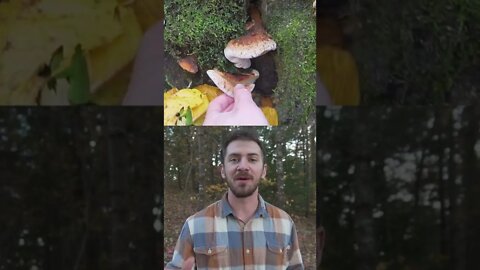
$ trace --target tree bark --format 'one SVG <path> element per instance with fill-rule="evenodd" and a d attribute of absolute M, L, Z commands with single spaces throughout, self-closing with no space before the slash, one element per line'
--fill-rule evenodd
<path fill-rule="evenodd" d="M 311 188 L 313 183 L 315 183 L 315 175 L 316 163 L 315 159 L 316 155 L 315 140 L 315 122 L 312 122 L 307 128 L 309 142 L 308 143 L 309 147 L 308 152 L 308 162 L 309 166 L 308 170 L 307 185 L 306 193 L 307 193 L 305 216 L 308 217 L 310 216 L 310 204 L 311 200 L 315 198 L 315 188 Z"/>
<path fill-rule="evenodd" d="M 440 233 L 439 237 L 440 241 L 440 254 L 446 257 L 447 255 L 447 232 L 446 215 L 445 192 L 444 168 L 446 165 L 444 152 L 446 147 L 445 140 L 446 142 L 446 129 L 447 131 L 450 124 L 450 107 L 442 106 L 438 108 L 436 114 L 437 123 L 437 127 L 439 138 L 436 151 L 439 157 L 438 162 L 438 183 L 440 208 Z"/>
<path fill-rule="evenodd" d="M 480 192 L 480 185 L 478 180 L 478 176 L 480 171 L 479 165 L 479 161 L 476 155 L 474 147 L 479 139 L 479 125 L 480 113 L 479 104 L 475 104 L 465 108 L 465 117 L 468 122 L 464 136 L 465 147 L 464 172 L 465 197 L 466 229 L 466 269 L 474 269 L 478 267 L 478 250 L 480 250 L 480 233 L 478 228 L 480 228 L 480 211 L 478 206 L 480 202 L 479 196 Z"/>
<path fill-rule="evenodd" d="M 126 145 L 127 143 L 124 118 L 125 116 L 121 108 L 109 108 L 107 112 L 108 130 L 108 157 L 109 187 L 111 196 L 110 200 L 111 206 L 111 239 L 110 243 L 111 269 L 125 270 L 129 269 L 128 245 L 127 240 L 128 234 L 126 230 L 127 216 L 126 194 L 127 188 L 127 174 Z"/>
<path fill-rule="evenodd" d="M 205 189 L 206 167 L 207 160 L 205 157 L 206 155 L 204 147 L 206 141 L 205 138 L 205 134 L 203 128 L 199 127 L 196 131 L 196 144 L 197 151 L 196 157 L 197 169 L 197 173 L 196 177 L 198 182 L 198 188 L 197 192 L 199 200 L 199 209 L 205 205 Z"/>
<path fill-rule="evenodd" d="M 277 193 L 276 191 L 277 199 L 277 205 L 282 209 L 285 205 L 285 180 L 284 161 L 283 163 L 285 149 L 284 138 L 283 134 L 285 131 L 285 127 L 278 127 L 275 131 L 274 137 L 275 141 L 276 148 L 275 149 L 276 159 L 275 163 L 276 167 L 276 177 Z"/>
<path fill-rule="evenodd" d="M 355 210 L 354 219 L 355 241 L 357 246 L 356 251 L 357 270 L 368 270 L 375 269 L 377 259 L 375 234 L 374 229 L 374 221 L 372 217 L 372 212 L 374 205 L 374 196 L 372 170 L 369 163 L 372 161 L 369 136 L 370 132 L 366 123 L 369 121 L 369 108 L 357 107 L 356 110 L 356 121 L 351 139 L 351 145 L 355 162 L 355 179 L 353 183 L 353 188 L 355 196 Z"/>
<path fill-rule="evenodd" d="M 450 124 L 447 130 L 448 132 L 447 139 L 450 146 L 450 151 L 448 157 L 448 173 L 449 173 L 447 181 L 448 197 L 449 204 L 448 209 L 449 209 L 448 224 L 448 253 L 450 257 L 448 264 L 448 269 L 456 270 L 465 269 L 463 268 L 457 268 L 460 266 L 459 262 L 459 258 L 457 252 L 458 248 L 457 243 L 458 240 L 461 235 L 458 233 L 459 229 L 459 225 L 456 221 L 458 213 L 458 209 L 457 198 L 458 188 L 455 182 L 455 178 L 460 172 L 456 166 L 454 157 L 457 152 L 458 154 L 458 144 L 456 143 L 456 139 L 454 135 L 454 120 L 451 118 Z M 452 117 L 452 111 L 450 111 L 450 117 Z"/>

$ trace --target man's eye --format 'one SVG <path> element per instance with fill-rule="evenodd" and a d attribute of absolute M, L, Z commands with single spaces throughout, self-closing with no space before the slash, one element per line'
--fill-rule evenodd
<path fill-rule="evenodd" d="M 236 158 L 231 158 L 230 161 L 232 162 L 236 162 L 239 160 Z"/>

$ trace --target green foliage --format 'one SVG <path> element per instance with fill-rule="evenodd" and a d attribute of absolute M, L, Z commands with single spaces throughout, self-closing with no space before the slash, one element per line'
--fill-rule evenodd
<path fill-rule="evenodd" d="M 222 183 L 221 183 L 209 185 L 206 187 L 205 191 L 208 197 L 213 200 L 213 199 L 217 199 L 219 198 L 227 191 L 228 187 L 226 183 L 224 182 Z"/>
<path fill-rule="evenodd" d="M 215 0 L 195 0 L 191 1 L 179 0 L 174 0 L 165 2 L 165 14 L 166 20 L 165 39 L 166 51 L 173 56 L 182 56 L 193 53 L 197 55 L 200 68 L 204 70 L 216 67 L 221 69 L 225 69 L 226 60 L 223 55 L 223 51 L 228 41 L 244 34 L 243 25 L 246 20 L 246 14 L 242 0 L 231 1 Z"/>
<path fill-rule="evenodd" d="M 279 80 L 275 93 L 276 96 L 280 101 L 278 106 L 279 118 L 284 119 L 297 121 L 300 123 L 306 123 L 307 119 L 313 117 L 314 109 L 314 100 L 316 93 L 316 83 L 315 78 L 316 64 L 315 38 L 316 32 L 315 23 L 315 19 L 312 13 L 311 2 L 309 1 L 297 2 L 290 1 L 274 3 L 268 11 L 266 18 L 266 24 L 269 32 L 277 43 L 277 56 L 276 61 Z M 288 119 L 294 114 L 295 119 Z"/>
<path fill-rule="evenodd" d="M 69 82 L 70 86 L 68 92 L 68 97 L 70 104 L 75 105 L 87 104 L 91 97 L 90 90 L 90 79 L 89 77 L 87 61 L 84 50 L 82 49 L 80 44 L 78 44 L 75 49 L 75 53 L 72 57 L 72 62 L 70 66 L 66 69 L 56 75 L 54 79 L 66 78 Z M 61 58 L 56 51 L 52 57 L 51 63 L 52 67 L 58 66 Z"/>
<path fill-rule="evenodd" d="M 263 198 L 268 202 L 274 202 L 275 200 L 275 196 L 277 189 L 276 181 L 273 181 L 275 180 L 269 178 L 265 178 L 260 181 L 259 187 L 259 191 Z"/>
<path fill-rule="evenodd" d="M 457 89 L 467 71 L 479 65 L 480 55 L 480 43 L 478 39 L 480 32 L 479 24 L 480 18 L 480 5 L 478 1 L 456 0 L 447 0 L 433 1 L 429 0 L 387 1 L 366 0 L 362 2 L 362 9 L 353 12 L 361 20 L 361 29 L 354 37 L 353 52 L 359 64 L 360 79 L 364 103 L 384 103 L 389 99 L 398 104 L 439 104 L 451 101 L 464 102 L 475 93 L 468 93 L 468 89 Z"/>

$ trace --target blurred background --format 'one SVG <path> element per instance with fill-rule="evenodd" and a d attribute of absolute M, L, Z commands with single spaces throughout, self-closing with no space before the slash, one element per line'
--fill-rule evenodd
<path fill-rule="evenodd" d="M 211 127 L 207 128 L 197 127 L 166 127 L 164 132 L 165 144 L 164 154 L 165 216 L 165 262 L 170 261 L 181 229 L 187 218 L 212 203 L 220 199 L 227 190 L 227 186 L 221 178 L 219 157 L 221 144 L 233 127 Z M 316 186 L 315 180 L 315 126 L 311 122 L 310 125 L 267 128 L 255 128 L 265 148 L 266 153 L 267 173 L 266 179 L 260 182 L 259 191 L 264 200 L 286 211 L 293 219 L 297 229 L 302 256 L 307 269 L 313 269 L 315 264 L 315 224 L 316 202 L 314 190 Z"/>
<path fill-rule="evenodd" d="M 163 237 L 162 215 L 163 211 L 162 152 L 162 132 L 161 121 L 163 117 L 161 109 L 130 108 L 87 107 L 79 108 L 13 108 L 0 108 L 0 269 L 58 270 L 71 269 L 79 270 L 108 269 L 161 269 L 163 265 L 162 258 Z"/>
<path fill-rule="evenodd" d="M 478 106 L 399 107 L 343 107 L 317 108 L 317 143 L 318 209 L 326 234 L 326 242 L 321 269 L 377 269 L 465 270 L 477 268 L 477 253 L 480 248 L 480 184 L 478 177 L 480 170 L 480 139 L 479 128 L 480 110 Z"/>
<path fill-rule="evenodd" d="M 453 104 L 465 104 L 480 97 L 480 40 L 476 37 L 480 36 L 480 2 L 464 0 L 414 0 L 392 1 L 364 0 L 317 0 L 317 71 L 330 93 L 334 104 L 339 105 L 377 104 L 404 105 Z"/>
<path fill-rule="evenodd" d="M 62 105 L 91 103 L 101 105 L 120 105 L 127 91 L 132 73 L 134 60 L 145 32 L 155 24 L 163 20 L 163 0 L 106 0 L 102 1 L 92 0 L 38 0 L 34 1 L 0 1 L 0 75 L 0 105 Z M 72 98 L 72 91 L 89 95 L 88 98 Z M 80 45 L 82 50 L 80 54 L 76 54 L 76 45 Z M 63 78 L 67 73 L 69 78 Z"/>

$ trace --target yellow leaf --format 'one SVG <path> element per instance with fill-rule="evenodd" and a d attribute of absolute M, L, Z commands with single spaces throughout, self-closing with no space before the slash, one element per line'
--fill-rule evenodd
<path fill-rule="evenodd" d="M 165 100 L 169 98 L 174 94 L 179 91 L 178 90 L 177 88 L 173 88 L 164 93 L 164 100 Z"/>
<path fill-rule="evenodd" d="M 208 99 L 210 102 L 215 98 L 220 95 L 224 93 L 219 89 L 217 87 L 206 84 L 201 84 L 203 85 L 196 86 L 195 89 L 197 89 L 203 93 L 207 95 Z"/>
<path fill-rule="evenodd" d="M 272 98 L 270 97 L 262 96 L 261 101 L 261 107 L 274 107 L 273 104 Z"/>
<path fill-rule="evenodd" d="M 261 107 L 262 111 L 267 119 L 268 121 L 271 126 L 278 126 L 278 114 L 276 110 L 274 108 L 270 107 Z"/>
<path fill-rule="evenodd" d="M 358 105 L 360 101 L 360 96 L 358 72 L 356 63 L 352 55 L 348 51 L 331 46 L 321 46 L 317 48 L 317 66 L 320 78 L 329 92 L 334 105 Z"/>
<path fill-rule="evenodd" d="M 207 96 L 198 90 L 196 89 L 183 89 L 171 94 L 164 95 L 164 126 L 181 125 L 186 123 L 181 122 L 179 118 L 179 114 L 182 109 L 186 110 L 191 107 L 192 113 L 192 120 L 195 121 L 205 113 L 208 107 L 209 102 Z"/>
<path fill-rule="evenodd" d="M 195 120 L 193 124 L 195 125 L 193 126 L 202 126 L 204 121 L 205 121 L 205 118 L 206 114 L 203 114 L 203 115 L 199 117 L 199 118 Z"/>

